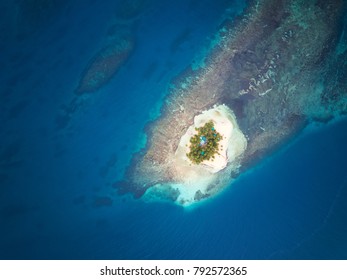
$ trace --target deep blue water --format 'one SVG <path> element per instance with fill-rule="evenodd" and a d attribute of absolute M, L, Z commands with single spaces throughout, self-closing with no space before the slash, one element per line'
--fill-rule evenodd
<path fill-rule="evenodd" d="M 311 126 L 292 142 L 252 170 L 244 174 L 231 186 L 218 196 L 190 210 L 166 203 L 145 203 L 127 196 L 118 197 L 111 184 L 121 178 L 132 154 L 143 145 L 143 128 L 148 120 L 155 117 L 171 80 L 196 58 L 204 55 L 204 50 L 222 20 L 222 13 L 227 7 L 232 15 L 241 11 L 244 5 L 241 1 L 160 1 L 150 0 L 146 2 L 136 19 L 129 23 L 134 32 L 136 47 L 129 59 L 112 80 L 100 90 L 87 96 L 82 107 L 72 114 L 68 128 L 57 130 L 56 120 L 63 107 L 71 102 L 81 74 L 90 59 L 103 46 L 108 29 L 116 20 L 117 1 L 96 1 L 88 0 L 55 10 L 47 18 L 41 15 L 27 16 L 25 32 L 10 17 L 11 3 L 6 7 L 8 15 L 1 23 L 3 29 L 0 62 L 1 67 L 0 194 L 0 258 L 5 259 L 192 259 L 307 259 L 332 259 L 347 258 L 347 145 L 347 119 L 322 126 Z"/>

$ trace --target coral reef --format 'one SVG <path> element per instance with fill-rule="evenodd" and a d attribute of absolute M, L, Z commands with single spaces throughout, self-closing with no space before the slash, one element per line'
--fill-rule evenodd
<path fill-rule="evenodd" d="M 127 60 L 131 53 L 134 47 L 134 43 L 132 39 L 122 38 L 110 45 L 105 47 L 96 54 L 91 60 L 81 77 L 78 88 L 76 90 L 76 94 L 81 94 L 96 91 L 106 84 L 115 74 L 123 64 Z"/>
<path fill-rule="evenodd" d="M 240 159 L 240 168 L 233 168 L 219 174 L 219 178 L 211 182 L 209 188 L 216 191 L 205 194 L 196 192 L 195 201 L 203 199 L 223 188 L 242 171 L 251 166 L 296 133 L 311 120 L 326 120 L 347 112 L 346 85 L 342 79 L 347 74 L 346 57 L 346 49 L 338 48 L 346 2 L 342 0 L 330 0 L 326 1 L 314 0 L 305 1 L 299 0 L 266 0 L 264 1 L 252 1 L 241 17 L 225 21 L 216 37 L 219 42 L 213 45 L 203 67 L 196 70 L 188 69 L 179 77 L 175 79 L 175 86 L 163 106 L 159 118 L 147 126 L 146 131 L 148 138 L 146 147 L 134 156 L 123 181 L 115 184 L 120 193 L 130 192 L 139 197 L 150 190 L 154 186 L 161 186 L 163 192 L 175 194 L 170 198 L 174 201 L 180 196 L 174 191 L 179 180 L 173 171 L 171 158 L 177 148 L 181 136 L 193 122 L 194 117 L 203 111 L 216 105 L 224 103 L 234 111 L 240 128 L 246 136 L 248 141 L 247 149 Z"/>

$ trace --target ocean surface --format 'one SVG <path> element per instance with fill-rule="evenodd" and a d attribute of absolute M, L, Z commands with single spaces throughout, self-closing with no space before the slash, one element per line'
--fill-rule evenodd
<path fill-rule="evenodd" d="M 324 124 L 313 123 L 254 168 L 241 175 L 231 186 L 215 197 L 190 208 L 184 208 L 168 203 L 147 203 L 127 195 L 119 196 L 111 185 L 122 178 L 132 156 L 146 141 L 143 130 L 149 120 L 156 118 L 171 81 L 189 65 L 207 55 L 207 48 L 224 17 L 238 15 L 246 5 L 243 1 L 203 0 L 182 0 L 172 1 L 150 0 L 127 1 L 139 4 L 139 8 L 125 19 L 118 16 L 122 1 L 28 1 L 29 5 L 18 12 L 14 4 L 0 4 L 1 11 L 0 58 L 1 71 L 0 82 L 0 259 L 347 259 L 347 117 Z M 135 39 L 135 49 L 113 78 L 98 91 L 77 97 L 74 91 L 87 64 L 104 45 L 110 28 L 116 21 L 130 28 Z M 59 117 L 75 98 L 83 105 L 73 109 L 65 126 L 59 125 Z"/>

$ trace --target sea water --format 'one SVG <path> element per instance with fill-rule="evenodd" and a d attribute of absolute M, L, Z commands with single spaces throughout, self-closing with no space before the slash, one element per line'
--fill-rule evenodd
<path fill-rule="evenodd" d="M 104 1 L 102 6 L 96 1 L 75 2 L 62 14 L 56 15 L 35 33 L 16 39 L 7 36 L 2 54 L 1 99 L 0 200 L 0 258 L 26 259 L 229 259 L 346 258 L 347 246 L 346 206 L 347 190 L 346 174 L 347 158 L 347 120 L 343 119 L 326 125 L 312 125 L 278 151 L 241 176 L 221 194 L 188 209 L 168 203 L 146 203 L 128 196 L 118 196 L 111 184 L 122 177 L 133 153 L 140 149 L 145 141 L 143 130 L 146 123 L 157 116 L 171 80 L 196 59 L 204 55 L 207 45 L 221 22 L 224 9 L 234 16 L 245 6 L 242 1 L 154 1 L 148 1 L 138 19 L 133 23 L 136 45 L 134 53 L 111 81 L 99 91 L 86 96 L 82 107 L 70 117 L 69 128 L 58 129 L 55 122 L 58 114 L 75 96 L 74 92 L 81 74 L 90 59 L 102 47 L 118 1 Z"/>

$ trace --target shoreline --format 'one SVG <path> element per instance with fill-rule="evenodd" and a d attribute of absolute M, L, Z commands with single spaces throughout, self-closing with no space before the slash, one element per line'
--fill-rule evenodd
<path fill-rule="evenodd" d="M 186 206 L 195 202 L 198 196 L 203 197 L 211 196 L 223 187 L 219 182 L 220 177 L 228 177 L 229 173 L 237 170 L 243 153 L 246 149 L 247 145 L 247 140 L 239 128 L 234 114 L 226 105 L 219 105 L 205 111 L 194 117 L 194 124 L 190 126 L 182 136 L 179 144 L 171 159 L 170 168 L 174 175 L 174 183 L 168 183 L 166 187 L 175 189 L 178 193 L 176 200 L 178 204 Z M 204 161 L 200 164 L 194 164 L 187 158 L 186 153 L 189 149 L 188 144 L 191 136 L 195 134 L 195 128 L 199 127 L 210 120 L 214 121 L 216 130 L 224 137 L 222 144 L 224 145 L 221 149 L 225 154 L 225 158 L 216 156 L 215 160 Z M 214 184 L 214 188 L 209 187 Z"/>

